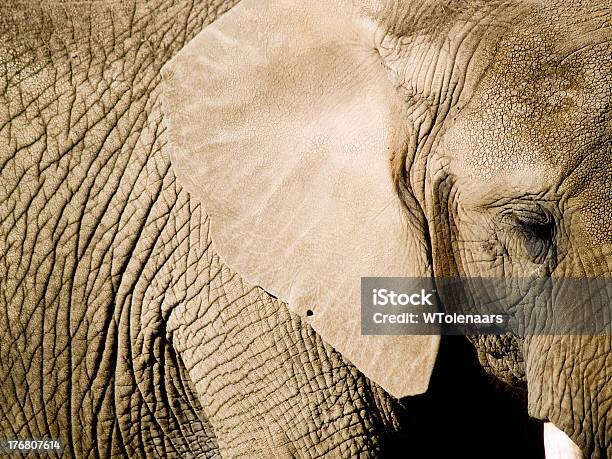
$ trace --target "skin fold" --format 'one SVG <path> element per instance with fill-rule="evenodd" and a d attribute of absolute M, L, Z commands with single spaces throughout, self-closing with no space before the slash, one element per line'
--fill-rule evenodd
<path fill-rule="evenodd" d="M 443 337 L 427 393 L 397 400 L 369 379 L 314 331 L 305 318 L 225 264 L 211 237 L 211 218 L 176 177 L 161 98 L 161 68 L 213 21 L 234 6 L 234 2 L 155 1 L 151 2 L 10 2 L 0 6 L 0 352 L 0 437 L 60 437 L 67 457 L 357 457 L 446 457 L 449 453 L 485 457 L 500 449 L 509 457 L 543 457 L 542 421 L 550 421 L 566 434 L 547 427 L 554 438 L 570 438 L 587 458 L 612 456 L 610 412 L 610 337 Z M 610 189 L 611 11 L 606 2 L 478 2 L 396 3 L 382 9 L 369 4 L 360 10 L 372 35 L 368 60 L 382 66 L 403 102 L 407 144 L 390 159 L 396 193 L 407 209 L 417 208 L 429 250 L 429 266 L 436 275 L 520 275 L 606 276 L 610 274 Z M 544 217 L 553 230 L 545 233 L 521 216 L 531 211 Z"/>

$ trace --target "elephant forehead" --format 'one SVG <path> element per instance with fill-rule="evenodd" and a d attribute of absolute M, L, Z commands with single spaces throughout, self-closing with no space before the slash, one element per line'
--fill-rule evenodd
<path fill-rule="evenodd" d="M 605 164 L 609 167 L 609 146 L 612 135 L 612 118 L 610 108 L 612 97 L 612 27 L 600 21 L 580 26 L 577 32 L 562 34 L 560 29 L 540 29 L 541 33 L 534 33 L 529 24 L 515 27 L 500 40 L 495 56 L 473 92 L 457 105 L 452 124 L 444 137 L 445 145 L 453 150 L 463 172 L 473 177 L 489 178 L 497 174 L 519 173 L 522 169 L 536 172 L 543 188 L 548 188 L 556 181 L 561 192 L 576 193 L 575 187 L 584 186 L 584 180 L 573 180 L 574 171 L 583 163 L 595 163 L 607 158 Z"/>
<path fill-rule="evenodd" d="M 612 186 L 612 114 L 610 108 L 612 97 L 612 33 L 610 8 L 605 11 L 596 9 L 587 19 L 569 21 L 561 12 L 550 13 L 549 26 L 535 27 L 542 18 L 527 17 L 513 28 L 499 41 L 494 59 L 474 90 L 465 101 L 459 103 L 441 142 L 444 151 L 450 153 L 452 174 L 481 191 L 473 194 L 492 198 L 533 195 L 550 198 L 566 197 L 586 235 L 598 243 L 612 243 Z"/>

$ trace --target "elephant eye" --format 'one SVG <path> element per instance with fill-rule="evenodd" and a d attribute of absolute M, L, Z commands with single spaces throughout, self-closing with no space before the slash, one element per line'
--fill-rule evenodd
<path fill-rule="evenodd" d="M 525 255 L 534 263 L 541 264 L 546 261 L 551 251 L 555 234 L 555 223 L 553 218 L 548 214 L 542 211 L 533 212 L 531 211 L 522 211 L 520 212 L 513 212 L 506 216 L 510 221 L 512 227 L 516 232 L 520 240 L 519 242 L 523 249 Z"/>
<path fill-rule="evenodd" d="M 525 236 L 538 238 L 544 240 L 552 240 L 554 235 L 555 225 L 551 218 L 547 215 L 539 215 L 535 216 L 529 215 L 519 215 L 521 214 L 515 216 L 516 223 L 519 229 Z"/>

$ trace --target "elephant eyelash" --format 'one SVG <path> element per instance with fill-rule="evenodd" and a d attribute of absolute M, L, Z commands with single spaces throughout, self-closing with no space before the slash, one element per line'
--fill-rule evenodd
<path fill-rule="evenodd" d="M 507 223 L 515 227 L 527 236 L 537 237 L 544 240 L 548 240 L 554 238 L 555 226 L 555 221 L 550 212 L 539 206 L 535 208 L 523 209 L 508 209 L 502 212 L 502 219 Z"/>
<path fill-rule="evenodd" d="M 517 227 L 525 236 L 534 237 L 545 241 L 549 241 L 553 239 L 555 234 L 555 224 L 551 217 L 547 215 L 544 218 L 540 215 L 535 218 L 533 216 L 515 215 L 514 217 L 514 221 Z"/>

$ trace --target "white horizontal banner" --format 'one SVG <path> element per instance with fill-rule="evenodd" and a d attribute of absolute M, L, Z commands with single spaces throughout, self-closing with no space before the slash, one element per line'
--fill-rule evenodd
<path fill-rule="evenodd" d="M 501 334 L 512 333 L 520 336 L 533 335 L 612 335 L 611 323 L 612 311 L 612 278 L 386 278 L 364 277 L 361 281 L 362 335 L 407 335 L 448 334 Z"/>

